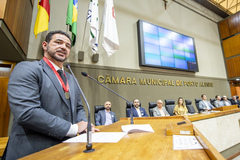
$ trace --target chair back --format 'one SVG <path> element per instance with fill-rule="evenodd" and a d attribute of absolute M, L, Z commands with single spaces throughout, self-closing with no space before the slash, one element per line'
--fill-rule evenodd
<path fill-rule="evenodd" d="M 104 108 L 105 110 L 104 105 L 95 105 L 94 108 L 94 119 L 96 124 L 96 119 L 97 115 L 100 110 L 104 110 Z"/>
<path fill-rule="evenodd" d="M 199 102 L 203 100 L 201 99 L 195 99 L 195 103 L 196 107 L 198 110 L 199 113 L 200 111 L 199 106 Z"/>
<path fill-rule="evenodd" d="M 133 102 L 126 102 L 126 118 L 127 116 L 128 111 L 130 111 L 131 110 L 131 106 L 134 107 L 133 104 Z M 139 107 L 141 107 L 141 102 L 139 102 Z"/>
<path fill-rule="evenodd" d="M 196 112 L 193 106 L 192 105 L 192 101 L 190 100 L 185 100 L 185 103 L 188 110 L 188 112 L 192 114 Z"/>
<path fill-rule="evenodd" d="M 171 116 L 173 116 L 173 114 L 174 116 L 173 111 L 175 107 L 175 101 L 171 99 L 167 99 L 166 101 L 165 99 L 165 105 L 166 109 L 170 115 Z"/>
<path fill-rule="evenodd" d="M 126 102 L 126 118 L 127 116 L 128 110 L 130 113 L 131 107 L 132 105 L 133 107 L 133 102 Z"/>
<path fill-rule="evenodd" d="M 233 99 L 231 98 L 227 98 L 230 102 L 232 106 L 232 103 Z"/>
<path fill-rule="evenodd" d="M 210 99 L 210 103 L 214 106 L 215 106 L 214 103 L 216 100 L 217 99 Z"/>
<path fill-rule="evenodd" d="M 149 109 L 148 107 L 149 111 L 149 114 L 152 118 L 153 116 L 153 108 L 154 108 L 157 106 L 157 102 L 149 102 Z"/>

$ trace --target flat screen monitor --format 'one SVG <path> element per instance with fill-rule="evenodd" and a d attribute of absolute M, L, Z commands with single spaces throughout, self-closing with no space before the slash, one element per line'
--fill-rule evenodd
<path fill-rule="evenodd" d="M 139 62 L 140 66 L 144 66 L 155 67 L 170 69 L 189 71 L 194 72 L 198 72 L 198 67 L 196 54 L 195 47 L 194 38 L 181 34 L 159 26 L 154 25 L 144 21 L 140 20 L 137 22 L 138 30 L 138 34 L 139 56 Z"/>

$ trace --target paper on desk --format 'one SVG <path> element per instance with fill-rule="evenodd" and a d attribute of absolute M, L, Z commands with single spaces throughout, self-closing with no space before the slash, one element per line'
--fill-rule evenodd
<path fill-rule="evenodd" d="M 122 125 L 121 127 L 123 131 L 123 132 L 130 133 L 134 133 L 149 132 L 154 132 L 154 131 L 151 126 L 150 124 L 141 124 L 137 125 L 134 124 L 130 125 Z"/>
<path fill-rule="evenodd" d="M 123 132 L 96 132 L 92 134 L 92 143 L 116 143 L 127 134 Z M 86 143 L 87 141 L 87 134 L 85 133 L 86 134 L 82 134 L 78 136 L 71 138 L 63 142 L 64 143 L 79 143 L 81 142 Z"/>
<path fill-rule="evenodd" d="M 203 149 L 203 148 L 196 138 L 195 136 L 187 136 L 177 135 L 173 135 L 173 150 L 183 150 L 198 149 Z"/>

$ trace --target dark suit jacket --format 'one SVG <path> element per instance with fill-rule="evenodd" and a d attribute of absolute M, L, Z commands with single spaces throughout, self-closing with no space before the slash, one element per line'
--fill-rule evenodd
<path fill-rule="evenodd" d="M 140 107 L 141 116 L 144 117 L 148 117 L 148 115 L 145 110 L 144 108 Z M 136 109 L 134 108 L 136 107 L 132 107 L 133 113 L 133 117 L 139 117 Z M 131 108 L 129 111 L 128 109 L 127 117 L 130 117 L 131 112 Z"/>
<path fill-rule="evenodd" d="M 101 125 L 105 125 L 106 121 L 106 115 L 105 110 L 102 110 L 98 112 L 96 119 L 96 124 L 95 125 L 97 126 Z M 114 112 L 110 111 L 112 122 L 113 123 L 117 121 L 116 117 Z"/>
<path fill-rule="evenodd" d="M 74 124 L 83 120 L 87 121 L 84 109 L 81 103 L 80 93 L 77 89 L 77 85 L 75 84 L 74 79 L 69 73 L 65 72 L 69 85 L 70 101 L 65 99 L 64 91 L 52 69 L 42 60 L 39 61 L 29 62 L 21 62 L 15 67 L 10 77 L 8 87 L 8 92 L 9 104 L 14 117 L 12 128 L 5 154 L 7 160 L 14 160 L 60 143 L 66 138 L 65 136 L 70 129 L 71 123 Z"/>
<path fill-rule="evenodd" d="M 231 103 L 232 105 L 238 105 L 238 107 L 240 106 L 240 101 L 238 99 L 236 101 L 233 100 L 231 100 Z M 237 102 L 236 102 L 237 101 Z"/>

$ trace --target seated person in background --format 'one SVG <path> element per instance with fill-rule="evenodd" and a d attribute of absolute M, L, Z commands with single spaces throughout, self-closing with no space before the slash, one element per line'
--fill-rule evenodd
<path fill-rule="evenodd" d="M 227 98 L 227 96 L 223 95 L 223 101 L 222 101 L 224 106 L 228 106 L 233 105 L 231 103 Z"/>
<path fill-rule="evenodd" d="M 222 100 L 221 102 L 221 97 L 218 95 L 217 94 L 215 98 L 217 99 L 214 101 L 214 105 L 216 108 L 224 106 Z"/>
<path fill-rule="evenodd" d="M 96 124 L 95 124 L 96 126 L 103 125 L 109 125 L 117 121 L 116 117 L 114 112 L 110 111 L 111 106 L 111 102 L 110 101 L 106 101 L 104 104 L 104 106 L 105 110 L 102 110 L 98 112 L 96 119 Z"/>
<path fill-rule="evenodd" d="M 204 94 L 201 95 L 202 101 L 199 102 L 199 112 L 203 111 L 207 111 L 212 109 L 216 107 L 212 106 L 210 102 L 208 101 L 207 100 L 207 96 Z"/>
<path fill-rule="evenodd" d="M 145 109 L 139 106 L 140 104 L 139 100 L 138 99 L 134 99 L 133 102 L 133 106 L 135 107 L 132 107 L 133 118 L 134 117 L 148 117 L 148 115 L 145 110 Z M 129 111 L 128 109 L 127 117 L 130 117 L 131 113 L 131 108 Z"/>
<path fill-rule="evenodd" d="M 234 97 L 233 95 L 231 103 L 233 104 L 231 105 L 238 105 L 239 109 L 240 107 L 240 102 L 235 95 Z"/>
<path fill-rule="evenodd" d="M 185 104 L 184 106 L 184 102 L 182 97 L 179 97 L 178 99 L 178 103 L 175 107 L 173 113 L 176 115 L 185 115 L 188 111 L 187 107 L 186 106 Z"/>
<path fill-rule="evenodd" d="M 162 100 L 158 100 L 157 102 L 157 106 L 153 109 L 153 115 L 154 117 L 165 116 L 171 116 L 169 114 L 165 108 L 164 106 L 163 108 L 163 104 Z"/>

